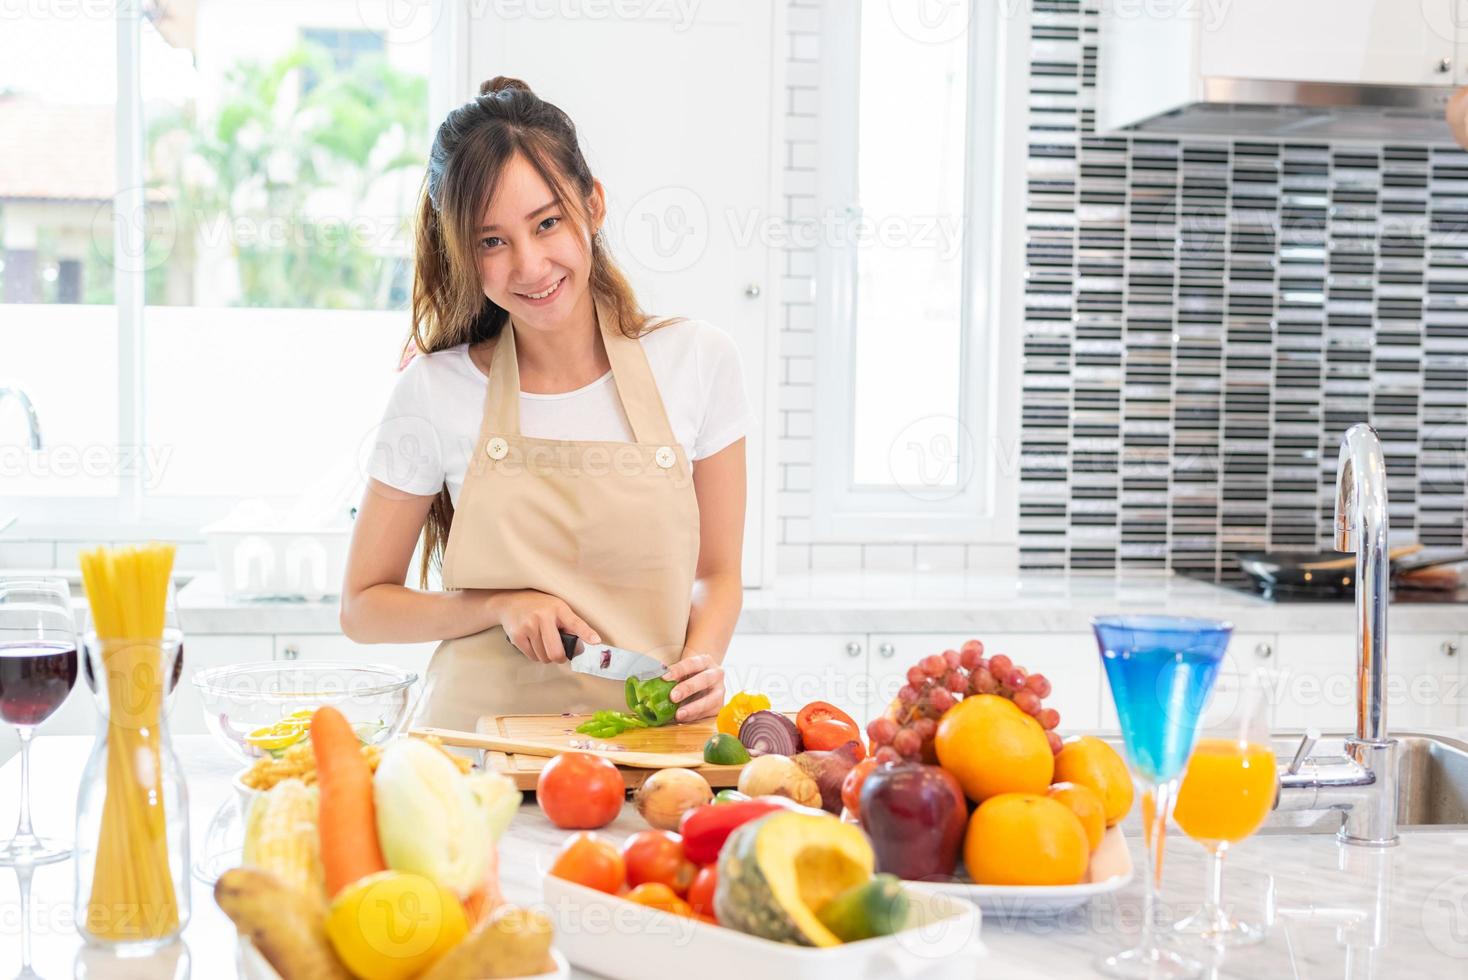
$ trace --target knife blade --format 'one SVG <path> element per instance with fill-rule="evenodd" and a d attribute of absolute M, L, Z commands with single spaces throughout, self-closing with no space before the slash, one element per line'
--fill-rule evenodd
<path fill-rule="evenodd" d="M 640 681 L 660 676 L 668 670 L 667 665 L 645 654 L 604 644 L 587 645 L 574 635 L 562 632 L 561 639 L 568 659 L 575 672 L 617 681 L 625 681 L 626 677 L 636 676 Z"/>

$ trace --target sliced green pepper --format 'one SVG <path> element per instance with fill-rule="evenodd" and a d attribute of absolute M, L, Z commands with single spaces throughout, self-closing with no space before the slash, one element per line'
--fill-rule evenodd
<path fill-rule="evenodd" d="M 656 726 L 665 725 L 675 718 L 677 707 L 670 697 L 671 691 L 678 682 L 657 677 L 644 680 L 629 676 L 624 687 L 628 707 L 641 719 L 649 725 Z"/>
<path fill-rule="evenodd" d="M 576 728 L 576 732 L 598 738 L 608 738 L 621 734 L 631 728 L 647 727 L 647 723 L 635 716 L 608 710 L 594 712 L 592 717 Z"/>

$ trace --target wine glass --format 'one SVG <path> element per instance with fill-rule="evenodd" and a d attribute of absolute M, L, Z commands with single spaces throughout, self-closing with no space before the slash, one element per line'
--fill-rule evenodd
<path fill-rule="evenodd" d="M 1102 958 L 1096 966 L 1105 975 L 1127 978 L 1181 978 L 1199 976 L 1202 963 L 1160 946 L 1155 921 L 1167 822 L 1174 809 L 1180 778 L 1193 748 L 1201 709 L 1213 685 L 1231 633 L 1231 625 L 1222 621 L 1170 616 L 1115 616 L 1095 618 L 1092 623 L 1116 708 L 1128 762 L 1143 803 L 1147 867 L 1141 939 L 1136 947 Z"/>
<path fill-rule="evenodd" d="M 1271 722 L 1270 674 L 1258 670 L 1247 675 L 1221 674 L 1205 710 L 1199 738 L 1181 784 L 1174 819 L 1183 831 L 1210 851 L 1209 889 L 1202 909 L 1173 925 L 1174 932 L 1216 946 L 1251 945 L 1264 940 L 1264 927 L 1233 918 L 1222 905 L 1222 866 L 1226 850 L 1260 829 L 1272 808 L 1276 797 L 1278 767 L 1270 742 Z"/>
<path fill-rule="evenodd" d="M 76 682 L 78 665 L 76 631 L 68 583 L 60 578 L 0 579 L 0 719 L 16 728 L 20 741 L 21 778 L 18 825 L 12 839 L 0 848 L 0 866 L 38 865 L 64 859 L 72 853 L 71 845 L 38 836 L 32 828 L 29 787 L 29 751 L 34 730 L 64 702 Z"/>

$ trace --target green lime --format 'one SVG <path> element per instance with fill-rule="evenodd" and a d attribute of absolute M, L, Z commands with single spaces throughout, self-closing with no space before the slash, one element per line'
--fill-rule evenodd
<path fill-rule="evenodd" d="M 737 737 L 724 733 L 716 733 L 706 743 L 702 752 L 705 763 L 723 765 L 741 765 L 750 761 L 750 756 L 747 750 Z"/>

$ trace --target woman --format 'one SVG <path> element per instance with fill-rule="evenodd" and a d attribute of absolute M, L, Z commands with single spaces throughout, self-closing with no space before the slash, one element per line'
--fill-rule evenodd
<path fill-rule="evenodd" d="M 666 664 L 680 723 L 716 714 L 724 700 L 722 661 L 740 609 L 747 411 L 737 351 L 729 337 L 707 323 L 680 319 L 649 322 L 603 244 L 604 192 L 583 158 L 571 120 L 516 79 L 496 77 L 442 123 L 432 146 L 416 233 L 411 356 L 395 386 L 368 467 L 368 486 L 356 519 L 341 604 L 341 628 L 358 642 L 438 641 L 414 723 L 472 731 L 483 714 L 626 709 L 622 683 L 571 672 L 559 634 L 644 652 Z M 420 590 L 403 585 L 421 531 Z M 434 565 L 440 568 L 445 592 L 425 591 Z"/>

